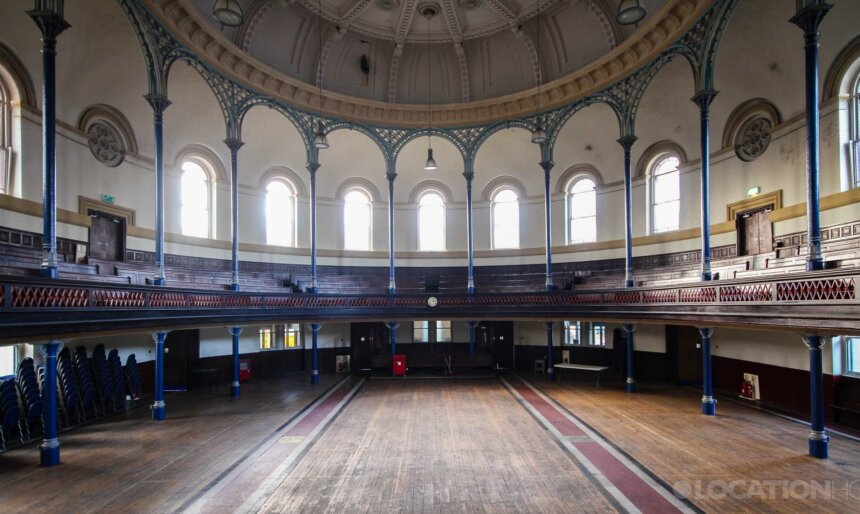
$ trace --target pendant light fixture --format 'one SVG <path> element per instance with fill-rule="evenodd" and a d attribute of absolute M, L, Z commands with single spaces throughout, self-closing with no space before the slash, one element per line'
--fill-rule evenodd
<path fill-rule="evenodd" d="M 541 40 L 540 5 L 540 0 L 538 0 L 536 10 L 537 38 L 537 59 L 539 71 L 537 94 L 538 112 L 540 113 L 541 107 L 541 97 L 542 73 L 540 57 L 541 57 Z M 547 135 L 543 125 L 543 116 L 539 113 L 537 120 L 537 125 L 532 133 L 531 140 L 533 144 L 544 144 L 547 140 Z"/>
<path fill-rule="evenodd" d="M 642 20 L 647 14 L 645 9 L 640 4 L 640 0 L 621 0 L 619 4 L 618 13 L 616 19 L 619 24 L 624 25 L 630 25 L 635 24 Z"/>
<path fill-rule="evenodd" d="M 213 17 L 224 26 L 235 27 L 242 25 L 244 21 L 244 16 L 240 6 L 238 0 L 216 0 L 213 7 Z"/>
<path fill-rule="evenodd" d="M 321 62 L 323 40 L 322 33 L 322 19 L 321 0 L 318 0 L 318 30 L 319 36 L 318 59 L 318 75 L 319 98 L 318 125 L 314 140 L 314 146 L 318 149 L 325 149 L 329 148 L 329 143 L 325 131 L 325 127 L 322 119 L 323 99 L 323 92 L 322 83 L 323 79 L 322 60 Z"/>
<path fill-rule="evenodd" d="M 428 122 L 428 147 L 427 158 L 424 169 L 430 171 L 437 169 L 437 165 L 433 156 L 432 143 L 432 107 L 430 87 L 431 71 L 430 35 L 430 20 L 436 11 L 428 6 L 423 10 L 427 21 L 427 58 L 428 64 L 427 68 L 428 72 L 427 79 Z"/>

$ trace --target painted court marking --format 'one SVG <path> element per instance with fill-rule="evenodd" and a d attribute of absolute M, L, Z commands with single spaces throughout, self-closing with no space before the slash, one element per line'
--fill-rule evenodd
<path fill-rule="evenodd" d="M 317 400 L 287 425 L 280 430 L 265 444 L 261 446 L 241 464 L 221 479 L 203 495 L 196 499 L 184 512 L 192 513 L 216 511 L 221 512 L 256 512 L 286 478 L 289 470 L 334 417 L 339 413 L 364 383 L 365 379 L 358 380 L 353 387 L 346 387 L 351 379 L 344 379 Z"/>
<path fill-rule="evenodd" d="M 610 445 L 605 439 L 563 409 L 553 400 L 519 377 L 512 377 L 510 382 L 500 377 L 502 383 L 557 439 L 573 456 L 606 490 L 624 509 L 631 513 L 648 512 L 678 512 L 691 513 L 696 511 L 676 497 L 665 487 L 657 482 L 637 465 Z"/>

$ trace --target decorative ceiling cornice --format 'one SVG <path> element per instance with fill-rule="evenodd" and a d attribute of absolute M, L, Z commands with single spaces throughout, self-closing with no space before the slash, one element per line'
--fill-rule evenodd
<path fill-rule="evenodd" d="M 188 0 L 143 0 L 146 6 L 179 41 L 217 71 L 253 89 L 301 109 L 314 111 L 319 105 L 315 86 L 288 76 L 248 55 L 206 22 Z M 542 100 L 540 104 L 544 109 L 570 103 L 607 87 L 651 62 L 665 49 L 681 38 L 712 4 L 714 0 L 668 0 L 646 25 L 610 52 L 592 63 L 542 86 Z M 433 108 L 433 126 L 460 126 L 481 124 L 534 114 L 538 107 L 536 87 L 527 90 L 491 99 L 460 103 L 440 104 Z M 389 126 L 422 127 L 428 123 L 426 106 L 414 104 L 397 104 L 369 100 L 325 91 L 327 114 L 349 120 Z"/>

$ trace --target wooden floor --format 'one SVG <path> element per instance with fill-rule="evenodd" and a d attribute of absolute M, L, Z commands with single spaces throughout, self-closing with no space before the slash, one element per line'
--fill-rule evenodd
<path fill-rule="evenodd" d="M 560 426 L 566 419 L 549 411 L 557 407 L 573 415 L 636 462 L 657 482 L 676 487 L 704 512 L 860 512 L 860 443 L 836 437 L 831 443 L 831 460 L 821 461 L 805 457 L 807 429 L 797 423 L 722 401 L 715 419 L 699 415 L 699 396 L 694 390 L 640 385 L 640 392 L 629 395 L 611 385 L 596 390 L 590 382 L 550 384 L 540 377 L 525 377 L 559 405 L 533 409 L 538 396 L 525 394 L 526 384 L 511 389 L 496 379 L 448 380 L 349 380 L 329 390 L 339 377 L 324 376 L 321 386 L 311 387 L 302 376 L 243 384 L 243 396 L 233 401 L 222 391 L 168 394 L 168 420 L 162 424 L 149 421 L 147 408 L 61 434 L 63 465 L 40 469 L 34 445 L 0 455 L 0 512 L 251 512 L 613 512 L 625 510 L 593 469 L 588 471 L 541 418 L 541 412 Z M 579 448 L 586 448 L 597 435 L 569 437 Z M 809 480 L 830 490 L 816 489 L 817 499 L 810 499 Z M 250 484 L 247 491 L 236 484 Z"/>
<path fill-rule="evenodd" d="M 831 439 L 829 460 L 812 459 L 806 455 L 808 428 L 800 424 L 727 401 L 718 402 L 716 418 L 700 415 L 700 393 L 690 389 L 640 384 L 637 394 L 627 394 L 620 386 L 595 389 L 592 382 L 547 383 L 544 378 L 528 377 L 531 382 L 669 485 L 685 495 L 698 507 L 707 512 L 860 512 L 860 443 L 838 436 Z"/>

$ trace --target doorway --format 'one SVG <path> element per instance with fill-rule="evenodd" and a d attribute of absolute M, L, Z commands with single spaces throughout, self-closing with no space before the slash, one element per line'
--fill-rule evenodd
<path fill-rule="evenodd" d="M 94 259 L 112 261 L 123 261 L 125 254 L 126 226 L 126 218 L 94 210 L 89 210 L 88 213 L 91 219 L 91 225 L 89 229 L 89 257 Z"/>
<path fill-rule="evenodd" d="M 169 332 L 165 342 L 164 377 L 165 390 L 187 390 L 193 385 L 190 379 L 192 370 L 199 358 L 199 330 L 181 330 Z"/>
<path fill-rule="evenodd" d="M 739 247 L 739 255 L 755 255 L 772 252 L 773 250 L 773 230 L 769 215 L 772 209 L 772 205 L 755 210 L 742 212 L 737 214 L 737 228 Z"/>
<path fill-rule="evenodd" d="M 674 377 L 677 384 L 688 386 L 702 384 L 702 374 L 701 335 L 696 327 L 667 325 L 666 330 L 666 342 L 667 352 L 670 362 L 674 362 Z"/>

